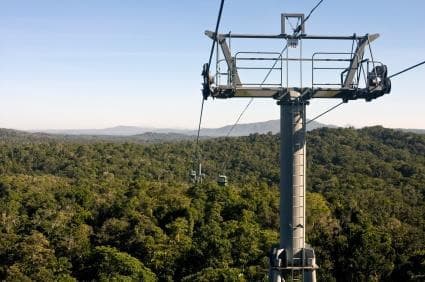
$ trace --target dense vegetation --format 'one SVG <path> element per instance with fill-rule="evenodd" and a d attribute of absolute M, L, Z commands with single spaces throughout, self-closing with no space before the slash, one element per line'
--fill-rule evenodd
<path fill-rule="evenodd" d="M 0 281 L 71 281 L 80 280 L 153 281 L 263 281 L 267 274 L 269 248 L 278 241 L 278 136 L 270 134 L 202 141 L 204 166 L 210 180 L 201 185 L 190 185 L 187 180 L 193 148 L 189 141 L 155 144 L 72 141 L 18 135 L 3 130 L 0 146 Z M 324 281 L 423 281 L 425 275 L 425 136 L 376 127 L 361 129 L 321 129 L 308 133 L 308 242 L 314 246 L 320 268 L 318 275 Z M 213 182 L 223 163 L 227 162 L 227 171 L 231 184 L 227 187 L 219 187 Z"/>

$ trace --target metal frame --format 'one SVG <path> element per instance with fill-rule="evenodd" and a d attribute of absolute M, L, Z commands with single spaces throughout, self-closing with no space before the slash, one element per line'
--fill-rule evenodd
<path fill-rule="evenodd" d="M 217 38 L 228 39 L 226 38 L 239 39 L 286 39 L 284 40 L 295 38 L 303 40 L 362 40 L 367 39 L 368 35 L 362 36 L 358 36 L 355 34 L 348 36 L 339 36 L 317 35 L 313 35 L 301 34 L 297 35 L 283 34 L 272 35 L 262 34 L 238 34 L 232 33 L 222 34 L 218 33 Z M 205 35 L 213 39 L 215 36 L 215 32 L 211 31 L 205 31 Z M 379 36 L 379 34 L 373 34 L 369 36 L 375 36 L 375 35 Z"/>
<path fill-rule="evenodd" d="M 214 85 L 210 95 L 215 98 L 249 97 L 252 98 L 271 98 L 279 100 L 291 91 L 298 91 L 303 94 L 302 98 L 306 100 L 314 98 L 339 98 L 345 101 L 360 99 L 365 99 L 367 102 L 390 92 L 388 87 L 370 87 L 360 88 L 359 85 L 361 74 L 364 70 L 363 64 L 370 62 L 374 65 L 378 62 L 369 61 L 363 59 L 366 47 L 372 42 L 378 38 L 379 34 L 359 36 L 355 34 L 348 36 L 333 36 L 311 35 L 302 34 L 296 35 L 281 34 L 275 35 L 237 34 L 230 33 L 224 34 L 216 34 L 210 31 L 204 33 L 213 40 L 217 35 L 217 45 L 221 47 L 225 59 L 215 62 L 219 64 L 225 60 L 228 69 L 227 73 L 217 72 L 216 77 L 217 85 Z M 274 39 L 289 40 L 293 39 L 302 40 L 350 40 L 357 43 L 356 50 L 349 53 L 334 53 L 318 52 L 314 53 L 311 59 L 305 58 L 284 58 L 283 56 L 276 58 L 268 58 L 262 57 L 259 55 L 272 54 L 272 52 L 237 52 L 233 57 L 229 47 L 230 43 L 230 39 Z M 237 62 L 244 60 L 256 61 L 261 60 L 280 61 L 280 67 L 264 68 L 264 70 L 283 72 L 283 61 L 312 61 L 312 82 L 311 87 L 295 87 L 283 86 L 283 77 L 281 74 L 280 85 L 277 83 L 250 83 L 241 81 L 239 70 L 258 70 L 263 68 L 250 67 L 238 68 Z M 326 54 L 330 55 L 341 54 L 351 55 L 349 59 L 321 59 L 324 61 L 347 61 L 350 65 L 342 70 L 339 78 L 343 79 L 342 83 L 328 83 L 324 84 L 314 83 L 314 72 L 318 69 L 314 67 L 314 63 L 320 61 L 314 57 L 320 54 Z M 228 75 L 227 84 L 221 85 L 220 75 Z M 247 58 L 239 58 L 239 54 L 249 54 L 258 55 Z"/>
<path fill-rule="evenodd" d="M 301 26 L 301 33 L 304 34 L 305 32 L 305 21 L 304 19 L 305 15 L 301 13 L 284 13 L 282 14 L 281 15 L 281 32 L 282 34 L 286 34 L 286 29 L 285 24 L 287 20 L 289 22 L 290 17 L 291 18 L 296 18 L 300 20 Z"/>
<path fill-rule="evenodd" d="M 371 53 L 371 60 L 364 59 L 365 49 L 370 43 L 378 38 L 380 34 L 340 36 L 305 35 L 304 14 L 282 14 L 282 33 L 277 35 L 245 34 L 222 34 L 209 31 L 204 32 L 210 38 L 217 41 L 217 47 L 220 46 L 224 59 L 220 59 L 217 54 L 216 69 L 216 85 L 205 84 L 211 81 L 209 73 L 205 73 L 205 69 L 210 69 L 204 67 L 204 86 L 203 93 L 205 100 L 210 96 L 214 98 L 271 98 L 277 100 L 281 111 L 280 180 L 280 242 L 279 247 L 272 250 L 270 257 L 270 281 L 279 282 L 283 281 L 283 272 L 291 272 L 293 281 L 295 271 L 300 271 L 303 282 L 316 282 L 315 272 L 317 268 L 314 251 L 305 241 L 306 149 L 306 107 L 312 98 L 338 98 L 346 102 L 350 100 L 363 99 L 369 101 L 390 92 L 391 84 L 386 72 L 386 68 L 382 63 L 374 61 Z M 271 39 L 286 40 L 287 44 L 282 53 L 268 52 L 237 52 L 233 57 L 230 46 L 231 39 Z M 315 52 L 310 59 L 302 57 L 302 40 L 350 40 L 354 42 L 350 53 L 337 53 Z M 250 83 L 241 81 L 239 70 L 268 70 L 269 74 L 274 71 L 280 71 L 280 83 Z M 315 83 L 315 72 L 320 70 L 328 70 L 341 71 L 339 75 L 340 83 Z M 288 86 L 289 61 L 300 61 L 300 77 L 301 85 L 297 87 Z M 306 61 L 310 61 L 312 65 L 312 81 L 311 86 L 305 88 L 302 84 L 302 63 Z M 259 67 L 238 67 L 238 61 L 274 61 L 275 63 L 271 68 Z M 298 26 L 292 35 L 286 34 L 285 25 L 285 20 L 292 17 L 299 18 L 302 26 Z M 332 66 L 328 67 L 317 67 L 317 62 L 347 62 L 348 66 L 344 68 Z M 288 58 L 288 47 L 295 47 L 300 48 L 299 58 Z M 286 62 L 287 81 L 285 87 L 283 81 L 283 62 Z M 345 55 L 349 58 L 316 58 L 323 55 L 331 56 L 340 55 Z M 222 62 L 226 62 L 228 72 L 222 72 L 220 66 Z M 223 86 L 220 79 L 221 75 L 227 76 L 227 83 Z M 365 80 L 365 85 L 360 85 L 360 78 L 363 73 Z M 282 55 L 286 48 L 286 58 Z M 271 55 L 278 55 L 278 57 L 267 57 Z M 354 43 L 358 44 L 354 51 Z M 374 67 L 370 70 L 370 64 Z M 275 67 L 279 61 L 280 65 Z"/>

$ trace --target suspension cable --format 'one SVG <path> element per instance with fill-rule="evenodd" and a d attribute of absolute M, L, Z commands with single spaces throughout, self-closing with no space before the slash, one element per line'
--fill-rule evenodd
<path fill-rule="evenodd" d="M 315 10 L 321 5 L 324 0 L 320 0 L 309 13 L 307 16 L 301 23 L 294 31 L 294 35 L 295 35 L 301 31 L 303 26 L 308 20 Z"/>
<path fill-rule="evenodd" d="M 313 8 L 305 19 L 301 21 L 295 29 L 293 29 L 293 36 L 295 36 L 302 30 L 302 26 L 306 23 L 315 10 L 321 5 L 324 0 L 320 0 Z M 235 122 L 229 130 L 227 134 L 226 133 L 226 137 L 229 137 L 230 135 L 239 123 L 242 117 L 248 109 L 253 102 L 255 98 L 251 98 L 248 102 L 244 109 L 241 112 Z M 269 70 L 265 77 L 260 85 L 261 86 L 263 86 L 269 77 L 272 71 L 274 70 L 278 60 L 281 60 L 284 52 L 288 49 L 288 43 L 287 43 L 280 53 L 278 57 L 275 61 L 273 65 Z M 223 173 L 226 167 L 226 160 L 223 165 Z"/>
<path fill-rule="evenodd" d="M 200 136 L 201 127 L 203 115 L 204 105 L 204 99 L 202 98 L 201 108 L 199 120 L 197 134 L 196 143 L 196 147 L 198 148 Z"/>
<path fill-rule="evenodd" d="M 230 136 L 230 135 L 239 123 L 241 119 L 250 106 L 254 101 L 254 98 L 251 98 L 248 102 L 247 104 L 241 112 L 235 122 L 229 130 L 226 135 L 226 138 Z M 276 59 L 273 65 L 269 70 L 262 82 L 261 85 L 262 86 L 264 85 L 271 73 L 275 67 L 278 61 L 282 59 L 283 54 L 288 47 L 288 43 L 282 50 L 280 54 Z M 222 167 L 222 172 L 225 173 L 226 168 L 228 160 L 228 156 L 226 156 Z"/>
<path fill-rule="evenodd" d="M 308 124 L 309 124 L 314 121 L 326 114 L 337 108 L 346 102 L 340 102 L 340 103 L 334 106 L 322 113 L 310 120 L 305 123 Z"/>
<path fill-rule="evenodd" d="M 217 36 L 221 20 L 223 10 L 224 6 L 224 1 L 226 0 L 221 0 L 217 21 L 215 29 L 215 32 L 212 45 L 211 48 L 210 54 L 209 61 L 207 68 L 207 71 L 209 71 L 210 64 L 211 64 L 214 52 L 215 46 L 215 44 L 217 40 Z"/>
<path fill-rule="evenodd" d="M 232 126 L 226 135 L 226 137 L 229 137 L 233 130 L 237 125 L 242 117 L 253 101 L 255 99 L 251 98 L 247 104 L 238 117 L 236 121 Z"/>
<path fill-rule="evenodd" d="M 407 68 L 392 75 L 387 78 L 392 78 L 397 76 L 403 73 L 411 70 L 424 64 L 425 64 L 425 61 L 423 61 L 417 64 Z"/>
<path fill-rule="evenodd" d="M 236 121 L 232 126 L 226 135 L 226 137 L 229 137 L 232 132 L 236 127 L 239 123 L 242 117 L 245 113 L 254 100 L 254 98 L 251 98 L 236 120 Z M 288 47 L 288 44 L 286 44 L 286 45 L 283 49 L 280 54 L 276 59 L 274 63 L 268 72 L 260 85 L 261 86 L 263 86 L 269 77 L 271 73 L 275 68 L 276 65 L 279 59 L 280 60 L 282 58 L 283 54 Z"/>
<path fill-rule="evenodd" d="M 300 31 L 301 31 L 302 27 L 308 20 L 315 10 L 321 5 L 324 0 L 320 0 L 313 8 L 309 13 L 307 17 L 296 27 L 298 28 L 293 29 L 293 36 L 294 36 Z M 232 126 L 229 131 L 226 135 L 226 137 L 230 136 L 230 135 L 240 121 L 242 117 L 253 102 L 254 98 L 251 98 L 248 102 L 246 106 L 238 117 L 236 121 Z M 273 70 L 274 70 L 278 60 L 282 58 L 283 54 L 287 49 L 288 48 L 288 44 L 286 44 L 286 45 L 280 53 L 279 57 L 276 59 L 273 65 L 268 72 L 265 77 L 260 86 L 263 86 L 264 84 L 267 80 Z"/>
<path fill-rule="evenodd" d="M 214 53 L 215 46 L 217 39 L 217 35 L 219 28 L 222 16 L 224 5 L 224 1 L 226 0 L 221 0 L 219 11 L 216 24 L 215 31 L 215 35 L 213 39 L 213 41 L 210 52 L 209 59 L 206 71 L 209 75 L 210 67 Z M 201 160 L 201 154 L 199 144 L 202 122 L 204 107 L 205 98 L 202 98 L 201 106 L 201 110 L 200 114 L 196 139 L 195 158 L 199 163 Z"/>
<path fill-rule="evenodd" d="M 307 122 L 307 124 L 308 124 L 316 120 L 324 115 L 337 108 L 346 102 L 342 102 L 334 106 L 317 116 Z M 388 77 L 388 78 L 392 78 L 397 76 L 403 73 L 411 70 L 424 64 L 425 64 L 425 61 L 423 61 L 417 64 L 407 68 Z"/>

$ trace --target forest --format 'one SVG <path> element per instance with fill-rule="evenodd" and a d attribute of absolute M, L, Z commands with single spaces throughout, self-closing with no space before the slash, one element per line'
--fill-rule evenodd
<path fill-rule="evenodd" d="M 201 140 L 202 156 L 206 178 L 203 184 L 193 184 L 188 180 L 194 153 L 193 141 L 184 140 L 144 144 L 128 141 L 60 139 L 0 130 L 0 281 L 267 281 L 269 249 L 278 242 L 279 220 L 279 135 L 270 134 Z M 308 242 L 315 248 L 318 264 L 318 281 L 425 281 L 425 135 L 410 133 L 378 127 L 361 128 L 319 128 L 308 133 L 308 169 L 307 190 Z M 230 180 L 227 187 L 217 186 L 215 177 L 224 170 Z"/>

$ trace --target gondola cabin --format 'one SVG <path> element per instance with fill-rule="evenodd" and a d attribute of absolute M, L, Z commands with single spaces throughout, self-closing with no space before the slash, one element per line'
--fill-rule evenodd
<path fill-rule="evenodd" d="M 228 182 L 227 176 L 225 175 L 219 175 L 217 179 L 217 184 L 221 186 L 227 186 Z"/>

